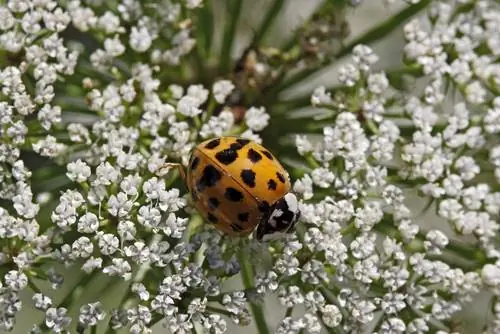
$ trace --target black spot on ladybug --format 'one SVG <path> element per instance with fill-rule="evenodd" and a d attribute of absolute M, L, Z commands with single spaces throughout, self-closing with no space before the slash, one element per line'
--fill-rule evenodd
<path fill-rule="evenodd" d="M 240 225 L 233 223 L 230 225 L 233 231 L 237 232 L 241 232 L 243 229 Z"/>
<path fill-rule="evenodd" d="M 281 183 L 285 183 L 286 180 L 285 179 L 284 175 L 279 172 L 276 173 L 277 177 Z"/>
<path fill-rule="evenodd" d="M 208 221 L 215 224 L 216 222 L 217 224 L 217 217 L 214 215 L 210 213 L 208 213 L 207 216 Z"/>
<path fill-rule="evenodd" d="M 271 153 L 265 150 L 260 151 L 270 160 L 274 160 L 274 159 Z"/>
<path fill-rule="evenodd" d="M 269 211 L 270 207 L 269 203 L 266 201 L 262 201 L 259 205 L 259 211 L 263 213 L 267 213 Z"/>
<path fill-rule="evenodd" d="M 276 181 L 272 180 L 274 179 L 269 179 L 268 184 L 267 182 L 268 188 L 268 190 L 276 190 L 277 185 Z"/>
<path fill-rule="evenodd" d="M 204 169 L 201 177 L 198 182 L 197 186 L 197 190 L 200 192 L 204 190 L 207 187 L 212 187 L 221 179 L 222 175 L 220 171 L 212 165 L 207 165 Z"/>
<path fill-rule="evenodd" d="M 243 194 L 239 191 L 238 190 L 231 187 L 228 187 L 226 190 L 224 195 L 226 199 L 227 199 L 234 202 L 238 202 L 242 200 L 243 198 Z"/>
<path fill-rule="evenodd" d="M 238 156 L 237 151 L 233 149 L 226 149 L 219 152 L 215 155 L 216 159 L 221 163 L 225 165 L 229 165 L 230 164 L 236 160 Z"/>
<path fill-rule="evenodd" d="M 251 162 L 256 163 L 262 159 L 262 155 L 253 149 L 249 149 L 248 154 L 248 158 Z"/>
<path fill-rule="evenodd" d="M 243 169 L 241 173 L 241 178 L 246 185 L 253 188 L 256 184 L 255 183 L 255 179 L 256 175 L 255 172 L 250 169 Z"/>
<path fill-rule="evenodd" d="M 242 139 L 237 139 L 235 143 L 232 143 L 229 147 L 229 149 L 238 150 L 239 150 L 249 142 L 248 140 Z"/>
<path fill-rule="evenodd" d="M 247 222 L 249 217 L 249 212 L 242 212 L 244 213 L 239 213 L 238 216 L 238 220 L 242 222 Z"/>
<path fill-rule="evenodd" d="M 242 138 L 236 140 L 242 147 L 246 145 L 251 141 L 247 139 L 240 139 Z"/>
<path fill-rule="evenodd" d="M 233 150 L 236 151 L 241 149 L 242 147 L 242 145 L 238 143 L 232 143 L 231 145 L 230 143 L 229 150 Z"/>
<path fill-rule="evenodd" d="M 191 161 L 190 167 L 191 171 L 194 171 L 197 167 L 198 166 L 200 161 L 199 157 L 196 157 L 195 155 Z"/>
<path fill-rule="evenodd" d="M 210 197 L 208 200 L 208 205 L 209 209 L 213 210 L 217 208 L 219 208 L 218 207 L 220 203 L 218 199 L 213 197 Z"/>
<path fill-rule="evenodd" d="M 216 138 L 218 139 L 214 139 L 207 143 L 205 146 L 206 149 L 213 149 L 220 145 L 220 138 Z"/>

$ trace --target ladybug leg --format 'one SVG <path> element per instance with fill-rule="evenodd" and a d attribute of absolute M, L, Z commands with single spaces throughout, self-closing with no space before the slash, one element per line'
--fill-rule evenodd
<path fill-rule="evenodd" d="M 180 163 L 165 163 L 158 169 L 163 172 L 165 169 L 165 173 L 168 172 L 169 169 L 173 168 L 177 168 L 179 175 L 182 179 L 184 181 L 186 180 L 186 176 L 185 171 L 183 167 Z"/>

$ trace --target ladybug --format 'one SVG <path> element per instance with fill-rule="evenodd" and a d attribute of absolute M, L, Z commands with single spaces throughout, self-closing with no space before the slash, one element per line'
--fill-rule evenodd
<path fill-rule="evenodd" d="M 181 175 L 186 183 L 195 207 L 205 219 L 220 231 L 230 236 L 248 236 L 257 228 L 254 234 L 255 238 L 260 241 L 265 241 L 278 238 L 283 235 L 294 231 L 294 227 L 301 214 L 298 205 L 297 197 L 290 191 L 291 185 L 288 173 L 278 161 L 267 149 L 253 141 L 239 137 L 226 136 L 206 140 L 193 149 L 186 172 L 181 168 Z M 181 165 L 175 164 L 179 169 Z"/>

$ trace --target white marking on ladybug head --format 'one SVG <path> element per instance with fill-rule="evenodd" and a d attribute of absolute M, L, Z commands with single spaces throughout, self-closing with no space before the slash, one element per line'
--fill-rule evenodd
<path fill-rule="evenodd" d="M 293 212 L 295 214 L 299 211 L 298 204 L 298 200 L 296 196 L 292 193 L 287 193 L 284 197 L 285 200 L 287 204 L 289 210 Z"/>
<path fill-rule="evenodd" d="M 260 224 L 257 230 L 257 238 L 264 241 L 269 240 L 273 240 L 283 238 L 284 235 L 292 232 L 295 224 L 300 217 L 300 212 L 297 198 L 293 193 L 288 193 L 273 205 L 271 213 L 267 219 Z"/>

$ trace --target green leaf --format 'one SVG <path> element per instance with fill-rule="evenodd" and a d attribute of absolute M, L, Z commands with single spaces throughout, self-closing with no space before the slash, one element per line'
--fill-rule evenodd
<path fill-rule="evenodd" d="M 258 29 L 254 34 L 253 43 L 256 45 L 260 44 L 268 33 L 275 20 L 278 16 L 285 2 L 284 0 L 274 0 L 272 4 L 269 8 L 261 24 Z"/>
<path fill-rule="evenodd" d="M 220 68 L 223 73 L 225 73 L 229 71 L 231 63 L 232 46 L 236 35 L 236 30 L 239 19 L 241 12 L 243 0 L 235 0 L 231 1 L 226 1 L 227 8 L 226 17 L 227 18 L 225 28 L 222 45 L 220 53 Z"/>
<path fill-rule="evenodd" d="M 211 2 L 206 1 L 203 6 L 198 10 L 197 21 L 196 35 L 198 51 L 199 55 L 203 58 L 208 56 L 212 45 L 214 25 L 213 11 L 211 6 Z"/>

